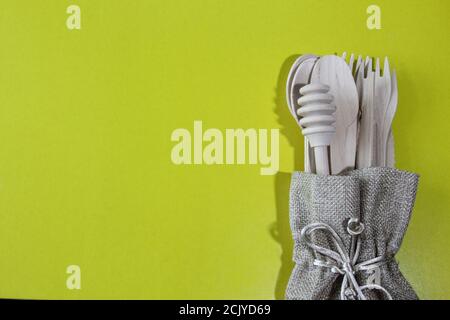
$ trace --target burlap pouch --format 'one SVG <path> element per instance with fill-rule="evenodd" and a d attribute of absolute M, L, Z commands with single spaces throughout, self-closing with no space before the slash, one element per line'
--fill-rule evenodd
<path fill-rule="evenodd" d="M 292 177 L 290 195 L 290 222 L 294 240 L 293 258 L 295 265 L 289 281 L 286 293 L 286 299 L 417 299 L 415 292 L 400 271 L 394 256 L 398 251 L 409 222 L 418 184 L 418 175 L 390 168 L 369 168 L 360 170 L 355 170 L 339 176 L 321 176 L 299 172 L 295 172 Z"/>

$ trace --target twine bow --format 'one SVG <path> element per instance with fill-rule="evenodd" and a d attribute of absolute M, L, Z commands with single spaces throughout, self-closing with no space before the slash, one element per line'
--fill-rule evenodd
<path fill-rule="evenodd" d="M 343 279 L 341 287 L 340 296 L 341 300 L 353 300 L 357 299 L 364 300 L 368 300 L 363 292 L 366 290 L 379 290 L 385 293 L 389 300 L 393 300 L 390 294 L 383 286 L 376 284 L 368 284 L 360 286 L 355 277 L 355 273 L 359 271 L 365 271 L 374 269 L 386 263 L 385 257 L 381 256 L 358 263 L 357 262 L 359 256 L 361 243 L 359 235 L 363 232 L 364 226 L 358 219 L 353 218 L 348 221 L 347 231 L 352 237 L 350 254 L 345 251 L 344 243 L 335 230 L 325 223 L 313 223 L 306 226 L 301 230 L 301 238 L 315 253 L 319 253 L 331 259 L 332 262 L 316 259 L 313 264 L 320 267 L 329 268 L 333 272 L 343 275 Z M 323 230 L 330 234 L 338 252 L 332 250 L 315 244 L 310 235 L 317 230 Z"/>

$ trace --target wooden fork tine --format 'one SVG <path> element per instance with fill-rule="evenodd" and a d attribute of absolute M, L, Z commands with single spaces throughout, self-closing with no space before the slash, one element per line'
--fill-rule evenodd
<path fill-rule="evenodd" d="M 379 58 L 376 58 L 376 62 L 375 73 L 376 77 L 380 77 L 380 62 Z"/>
<path fill-rule="evenodd" d="M 365 74 L 366 79 L 368 76 L 372 71 L 372 58 L 371 58 L 367 56 L 366 58 L 365 65 L 365 70 L 366 68 Z"/>
<path fill-rule="evenodd" d="M 353 71 L 354 59 L 354 54 L 352 53 L 350 57 L 349 64 L 348 64 L 351 70 Z"/>
<path fill-rule="evenodd" d="M 359 54 L 356 65 L 356 70 L 359 70 L 360 66 L 361 68 L 362 60 L 362 56 L 360 55 Z"/>
<path fill-rule="evenodd" d="M 383 77 L 388 78 L 386 79 L 390 79 L 391 77 L 390 71 L 390 67 L 388 59 L 388 57 L 385 57 L 383 69 Z"/>

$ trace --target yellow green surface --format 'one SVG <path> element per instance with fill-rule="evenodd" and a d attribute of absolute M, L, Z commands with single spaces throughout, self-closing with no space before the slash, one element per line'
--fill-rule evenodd
<path fill-rule="evenodd" d="M 399 78 L 399 107 L 394 127 L 398 167 L 422 175 L 413 218 L 398 257 L 401 268 L 422 299 L 450 299 L 449 245 L 450 239 L 450 161 L 449 142 L 450 134 L 449 1 L 376 1 L 382 12 L 382 30 L 369 31 L 366 26 L 366 9 L 373 1 L 290 1 L 196 0 L 186 1 L 2 0 L 0 8 L 0 297 L 41 298 L 206 298 L 269 299 L 282 297 L 292 265 L 290 261 L 292 245 L 288 223 L 288 194 L 290 171 L 302 169 L 303 140 L 285 105 L 284 84 L 290 64 L 301 53 L 331 54 L 345 51 L 390 58 Z M 176 166 L 170 160 L 172 130 L 179 128 L 192 128 L 194 120 L 201 120 L 207 128 L 280 128 L 280 172 L 274 176 L 260 176 L 258 165 Z M 73 3 L 81 7 L 81 30 L 66 29 L 66 7 Z M 81 290 L 66 289 L 67 265 L 80 265 L 82 274 Z"/>

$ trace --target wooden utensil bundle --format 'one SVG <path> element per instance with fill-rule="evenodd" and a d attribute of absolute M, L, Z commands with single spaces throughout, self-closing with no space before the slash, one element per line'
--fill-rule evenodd
<path fill-rule="evenodd" d="M 345 54 L 341 57 L 332 54 L 321 57 L 313 55 L 304 55 L 297 59 L 293 65 L 289 74 L 286 89 L 288 106 L 293 116 L 300 126 L 305 137 L 305 171 L 324 175 L 331 174 L 339 174 L 347 170 L 378 166 L 394 167 L 394 146 L 391 126 L 396 111 L 398 98 L 396 73 L 391 73 L 387 57 L 385 60 L 383 70 L 381 70 L 379 58 L 375 60 L 375 70 L 372 69 L 372 59 L 367 57 L 364 62 L 360 55 L 357 60 L 352 53 L 347 63 Z"/>

